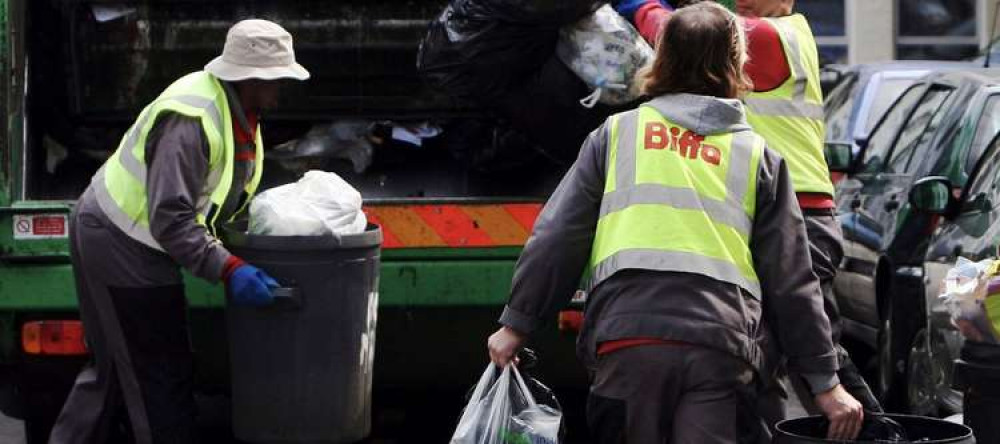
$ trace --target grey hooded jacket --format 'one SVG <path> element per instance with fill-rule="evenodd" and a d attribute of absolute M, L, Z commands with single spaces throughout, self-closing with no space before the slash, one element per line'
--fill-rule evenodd
<path fill-rule="evenodd" d="M 765 148 L 758 173 L 756 212 L 752 227 L 750 245 L 763 296 L 758 300 L 739 287 L 698 274 L 644 270 L 627 270 L 616 273 L 594 289 L 588 296 L 585 321 L 579 340 L 579 356 L 588 366 L 596 360 L 596 348 L 601 342 L 642 337 L 682 341 L 726 351 L 769 374 L 778 358 L 771 353 L 765 359 L 762 350 L 778 346 L 788 361 L 788 369 L 805 377 L 816 394 L 836 385 L 837 358 L 830 337 L 830 324 L 824 312 L 819 282 L 812 271 L 805 227 L 784 161 L 775 152 Z M 588 137 L 575 162 L 545 206 L 516 265 L 510 299 L 499 322 L 522 333 L 533 333 L 567 303 L 578 287 L 589 258 L 599 214 L 607 169 L 608 147 L 607 122 Z M 740 101 L 693 95 L 680 94 L 661 96 L 648 103 L 670 121 L 703 135 L 749 130 Z"/>

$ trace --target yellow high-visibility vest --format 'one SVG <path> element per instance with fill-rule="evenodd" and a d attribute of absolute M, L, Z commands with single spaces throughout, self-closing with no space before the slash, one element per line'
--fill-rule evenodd
<path fill-rule="evenodd" d="M 767 141 L 768 147 L 779 153 L 785 160 L 796 192 L 826 193 L 832 196 L 834 192 L 823 150 L 825 134 L 822 93 L 819 76 L 819 63 L 815 40 L 807 21 L 800 13 L 786 17 L 765 19 L 777 29 L 791 73 L 789 79 L 777 88 L 766 92 L 752 92 L 745 98 L 748 124 Z"/>
<path fill-rule="evenodd" d="M 760 299 L 761 289 L 749 245 L 756 205 L 757 176 L 765 141 L 750 130 L 701 136 L 668 120 L 652 107 L 645 105 L 638 109 L 614 116 L 610 120 L 608 171 L 589 267 L 589 289 L 593 288 L 620 270 L 635 269 L 696 273 L 739 286 Z"/>
<path fill-rule="evenodd" d="M 143 110 L 136 121 L 126 133 L 116 150 L 93 178 L 92 183 L 101 209 L 116 226 L 132 238 L 157 250 L 164 251 L 150 233 L 146 181 L 148 172 L 145 153 L 147 139 L 161 113 L 170 112 L 198 119 L 209 146 L 209 170 L 204 195 L 196 201 L 197 222 L 206 226 L 214 236 L 217 223 L 228 222 L 219 220 L 220 211 L 234 183 L 234 159 L 236 151 L 231 113 L 224 88 L 218 79 L 206 72 L 200 71 L 185 76 L 174 82 Z M 256 157 L 252 178 L 245 187 L 247 198 L 242 208 L 228 216 L 230 220 L 244 208 L 256 190 L 261 178 L 263 162 L 263 147 L 258 127 L 255 143 Z"/>

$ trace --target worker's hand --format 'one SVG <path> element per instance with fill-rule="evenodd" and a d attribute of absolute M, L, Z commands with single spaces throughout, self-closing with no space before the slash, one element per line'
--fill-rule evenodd
<path fill-rule="evenodd" d="M 526 339 L 524 335 L 508 327 L 504 326 L 491 335 L 488 340 L 488 348 L 491 360 L 493 363 L 502 368 L 512 361 Z"/>
<path fill-rule="evenodd" d="M 271 304 L 273 300 L 272 289 L 280 287 L 279 283 L 260 269 L 248 264 L 244 264 L 236 268 L 228 278 L 227 282 L 233 302 L 239 305 L 260 306 Z"/>
<path fill-rule="evenodd" d="M 815 395 L 815 403 L 820 409 L 830 422 L 827 439 L 838 441 L 850 441 L 855 439 L 860 432 L 864 418 L 862 405 L 839 384 L 830 390 Z"/>

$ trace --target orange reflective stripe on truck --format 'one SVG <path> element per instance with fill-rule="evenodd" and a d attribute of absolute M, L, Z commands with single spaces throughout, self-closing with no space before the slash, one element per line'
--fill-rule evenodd
<path fill-rule="evenodd" d="M 530 235 L 531 228 L 542 207 L 540 203 L 520 204 L 438 204 L 416 205 L 379 205 L 369 206 L 364 209 L 369 221 L 382 227 L 384 239 L 383 248 L 457 247 L 468 248 L 523 246 Z"/>

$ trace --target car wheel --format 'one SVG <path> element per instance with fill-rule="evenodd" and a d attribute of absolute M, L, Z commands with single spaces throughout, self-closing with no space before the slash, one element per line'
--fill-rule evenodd
<path fill-rule="evenodd" d="M 907 399 L 908 413 L 923 416 L 935 416 L 937 412 L 937 389 L 945 376 L 935 366 L 933 354 L 926 328 L 916 334 L 908 356 L 908 365 L 906 375 Z"/>
<path fill-rule="evenodd" d="M 877 360 L 878 364 L 877 379 L 877 395 L 884 408 L 889 411 L 903 412 L 909 407 L 907 399 L 907 380 L 908 362 L 916 331 L 914 318 L 921 319 L 912 307 L 908 309 L 904 307 L 891 296 L 887 302 L 878 336 Z"/>
<path fill-rule="evenodd" d="M 895 395 L 892 391 L 897 374 L 894 367 L 894 357 L 891 343 L 892 331 L 891 332 L 892 325 L 890 321 L 886 319 L 882 321 L 878 334 L 877 351 L 877 375 L 876 386 L 877 396 L 884 407 L 888 407 L 891 400 Z"/>

